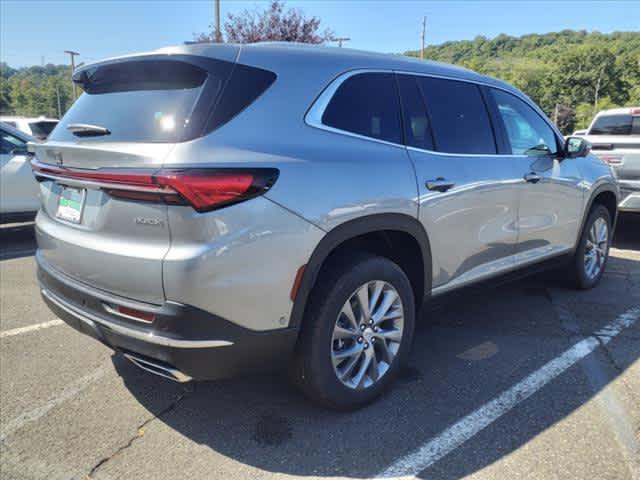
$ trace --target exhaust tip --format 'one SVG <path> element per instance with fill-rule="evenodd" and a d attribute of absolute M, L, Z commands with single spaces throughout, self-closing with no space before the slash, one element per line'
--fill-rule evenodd
<path fill-rule="evenodd" d="M 146 371 L 179 383 L 183 383 L 191 381 L 193 378 L 176 369 L 166 364 L 130 353 L 122 353 L 127 359 L 140 368 Z"/>

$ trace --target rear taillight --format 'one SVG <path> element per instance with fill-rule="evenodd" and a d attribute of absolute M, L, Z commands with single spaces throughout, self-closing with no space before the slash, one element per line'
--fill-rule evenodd
<path fill-rule="evenodd" d="M 277 178 L 277 169 L 219 170 L 197 169 L 199 170 L 161 170 L 154 178 L 158 185 L 175 191 L 198 211 L 204 211 L 238 202 L 254 197 L 263 193 L 271 187 Z"/>
<path fill-rule="evenodd" d="M 70 169 L 41 163 L 34 159 L 31 163 L 36 178 L 54 180 L 62 184 L 66 180 L 73 180 L 88 184 L 108 192 L 111 196 L 139 201 L 162 202 L 173 204 L 191 205 L 197 211 L 204 212 L 243 201 L 261 195 L 270 189 L 277 179 L 279 170 L 271 168 L 192 168 L 169 168 L 157 170 L 133 169 L 104 169 L 92 170 Z"/>

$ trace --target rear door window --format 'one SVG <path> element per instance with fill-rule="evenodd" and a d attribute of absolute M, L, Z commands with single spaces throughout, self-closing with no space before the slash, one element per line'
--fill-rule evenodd
<path fill-rule="evenodd" d="M 418 82 L 420 86 L 425 100 L 431 123 L 436 150 L 440 152 L 463 154 L 495 154 L 497 150 L 493 132 L 487 109 L 478 86 L 472 83 L 429 77 L 419 77 Z"/>
<path fill-rule="evenodd" d="M 403 121 L 406 145 L 428 150 L 434 150 L 434 146 L 430 122 L 427 113 L 422 95 L 417 82 L 417 77 L 409 75 L 398 75 L 398 82 L 402 106 Z"/>
<path fill-rule="evenodd" d="M 362 73 L 350 77 L 342 83 L 333 96 L 322 116 L 322 123 L 331 127 L 364 136 L 399 144 L 402 143 L 402 138 L 399 100 L 394 76 L 390 73 Z"/>
<path fill-rule="evenodd" d="M 88 124 L 106 128 L 110 134 L 90 137 L 92 141 L 108 141 L 170 143 L 190 140 L 203 135 L 227 122 L 241 110 L 250 104 L 272 84 L 276 77 L 272 72 L 205 57 L 183 56 L 176 55 L 171 59 L 156 59 L 128 60 L 112 64 L 99 65 L 94 68 L 77 72 L 73 78 L 85 92 L 73 105 L 49 138 L 59 141 L 78 141 L 77 137 L 66 128 L 73 124 Z M 223 101 L 226 94 L 232 97 L 231 103 Z M 222 106 L 222 115 L 216 115 L 218 105 Z M 234 82 L 228 81 L 233 74 Z"/>
<path fill-rule="evenodd" d="M 615 115 L 609 115 L 599 116 L 595 121 L 589 132 L 589 135 L 630 135 L 632 132 L 632 116 L 629 114 L 619 114 Z M 637 132 L 640 128 L 640 121 L 634 121 L 633 123 Z M 637 117 L 633 120 L 638 120 L 640 117 Z"/>

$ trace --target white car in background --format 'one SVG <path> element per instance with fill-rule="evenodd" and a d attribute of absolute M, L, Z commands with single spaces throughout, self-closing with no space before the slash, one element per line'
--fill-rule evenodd
<path fill-rule="evenodd" d="M 60 120 L 57 119 L 44 117 L 45 116 L 36 117 L 4 116 L 0 116 L 0 121 L 25 133 L 32 136 L 38 140 L 45 140 Z"/>
<path fill-rule="evenodd" d="M 0 123 L 0 223 L 25 221 L 33 219 L 39 207 L 39 186 L 32 173 L 30 162 L 33 155 L 27 151 L 27 142 L 35 140 L 32 137 L 4 123 Z"/>
<path fill-rule="evenodd" d="M 596 116 L 583 137 L 592 144 L 592 153 L 611 166 L 616 176 L 620 189 L 620 196 L 619 211 L 640 212 L 640 107 L 626 107 L 600 111 Z"/>

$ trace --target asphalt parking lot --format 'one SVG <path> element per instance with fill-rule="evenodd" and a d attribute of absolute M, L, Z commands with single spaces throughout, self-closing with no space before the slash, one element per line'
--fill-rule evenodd
<path fill-rule="evenodd" d="M 57 321 L 40 300 L 35 276 L 33 226 L 28 224 L 0 228 L 0 477 L 4 479 L 218 478 L 249 479 L 296 477 L 325 478 L 371 478 L 379 476 L 414 476 L 427 479 L 583 478 L 640 480 L 640 217 L 622 216 L 605 278 L 597 288 L 586 293 L 567 290 L 549 273 L 502 286 L 476 288 L 441 301 L 423 313 L 409 365 L 393 390 L 373 405 L 354 413 L 335 413 L 312 406 L 280 376 L 249 377 L 215 382 L 181 385 L 145 373 L 100 344 Z"/>

